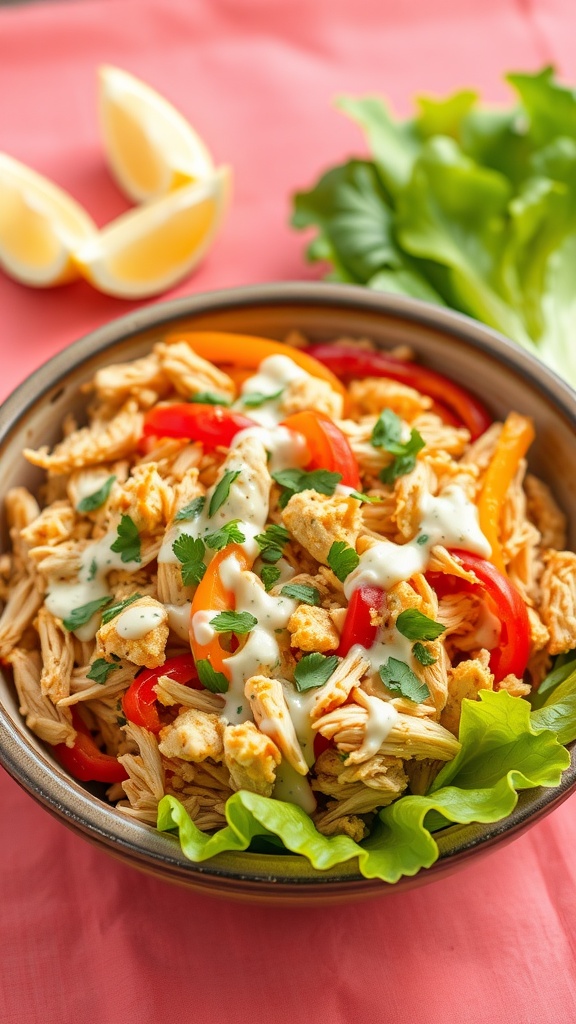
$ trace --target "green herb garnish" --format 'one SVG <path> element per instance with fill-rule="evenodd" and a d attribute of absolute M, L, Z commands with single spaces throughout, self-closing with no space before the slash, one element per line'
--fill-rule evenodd
<path fill-rule="evenodd" d="M 123 610 L 142 597 L 139 593 L 134 593 L 125 599 L 115 603 L 105 610 L 102 615 L 102 625 L 106 624 L 123 611 Z"/>
<path fill-rule="evenodd" d="M 418 641 L 413 645 L 412 650 L 413 655 L 420 664 L 426 667 L 436 663 L 437 659 L 427 650 L 422 643 Z"/>
<path fill-rule="evenodd" d="M 282 556 L 283 552 L 283 548 L 288 542 L 290 538 L 288 530 L 282 526 L 275 524 L 271 524 L 265 528 L 265 532 L 256 536 L 255 539 L 261 549 L 260 556 L 263 561 L 271 563 L 277 562 Z"/>
<path fill-rule="evenodd" d="M 111 544 L 111 550 L 116 553 L 120 553 L 122 562 L 141 562 L 141 542 L 138 530 L 134 522 L 130 516 L 123 514 L 120 523 L 117 528 L 117 539 Z"/>
<path fill-rule="evenodd" d="M 330 496 L 334 494 L 336 487 L 342 478 L 342 474 L 321 469 L 308 472 L 295 468 L 291 468 L 271 473 L 272 478 L 284 489 L 279 498 L 279 507 L 284 508 L 293 494 L 308 490 L 315 490 L 322 494 Z"/>
<path fill-rule="evenodd" d="M 105 658 L 97 658 L 91 665 L 86 677 L 98 684 L 104 684 L 107 680 L 109 675 L 120 667 L 116 663 L 107 661 Z"/>
<path fill-rule="evenodd" d="M 259 392 L 248 393 L 241 396 L 241 401 L 243 405 L 249 408 L 256 408 L 261 406 L 266 402 L 278 399 L 282 394 L 285 389 L 281 387 L 278 391 L 272 394 L 266 394 Z"/>
<path fill-rule="evenodd" d="M 421 535 L 417 537 L 416 542 L 418 545 L 422 546 L 426 544 L 430 539 L 429 535 L 425 534 L 421 534 Z"/>
<path fill-rule="evenodd" d="M 215 393 L 208 391 L 199 392 L 188 398 L 187 401 L 194 404 L 203 404 L 215 406 L 222 406 L 227 407 L 231 404 L 228 399 Z"/>
<path fill-rule="evenodd" d="M 359 491 L 355 490 L 351 490 L 348 496 L 353 498 L 359 501 L 367 503 L 378 503 L 382 501 L 382 498 L 378 496 L 371 496 Z"/>
<path fill-rule="evenodd" d="M 111 475 L 98 490 L 80 500 L 77 506 L 77 511 L 81 513 L 86 513 L 94 511 L 99 508 L 107 501 L 114 483 L 116 479 L 116 475 Z"/>
<path fill-rule="evenodd" d="M 205 546 L 202 540 L 183 533 L 173 542 L 172 549 L 181 564 L 182 579 L 185 586 L 190 586 L 200 583 L 204 575 L 206 568 L 203 560 L 205 552 Z"/>
<path fill-rule="evenodd" d="M 280 571 L 277 567 L 270 565 L 266 565 L 262 567 L 260 575 L 266 591 L 268 593 L 277 582 L 281 575 Z"/>
<path fill-rule="evenodd" d="M 386 483 L 393 483 L 397 478 L 410 472 L 414 469 L 418 452 L 426 445 L 417 430 L 412 429 L 408 440 L 402 442 L 402 421 L 391 409 L 385 409 L 381 414 L 372 431 L 371 442 L 374 447 L 382 448 L 394 456 L 392 463 L 380 471 L 380 479 Z"/>
<path fill-rule="evenodd" d="M 314 587 L 309 585 L 288 583 L 280 591 L 281 595 L 295 599 L 306 604 L 316 606 L 320 604 L 320 592 Z"/>
<path fill-rule="evenodd" d="M 110 603 L 111 597 L 105 596 L 94 600 L 72 610 L 69 616 L 62 620 L 65 628 L 71 632 L 77 629 L 88 622 L 94 614 Z"/>
<path fill-rule="evenodd" d="M 257 624 L 258 620 L 255 616 L 248 612 L 222 611 L 210 620 L 210 624 L 216 632 L 232 632 L 238 635 L 243 635 L 250 632 Z"/>
<path fill-rule="evenodd" d="M 358 565 L 360 560 L 358 555 L 355 550 L 344 541 L 335 541 L 331 546 L 327 558 L 327 562 L 329 566 L 340 581 L 344 582 L 347 577 Z"/>
<path fill-rule="evenodd" d="M 216 531 L 208 534 L 204 538 L 205 543 L 210 549 L 219 550 L 232 543 L 242 544 L 246 539 L 244 534 L 238 525 L 241 521 L 240 519 L 232 520 Z"/>
<path fill-rule="evenodd" d="M 224 674 L 214 670 L 208 659 L 201 659 L 196 662 L 196 667 L 201 684 L 207 689 L 214 693 L 226 693 L 229 687 L 229 682 Z"/>
<path fill-rule="evenodd" d="M 422 682 L 418 678 L 405 662 L 390 657 L 385 664 L 380 667 L 379 673 L 383 683 L 392 693 L 400 695 L 416 703 L 422 703 L 430 694 L 428 687 Z"/>
<path fill-rule="evenodd" d="M 96 559 L 92 559 L 90 563 L 87 579 L 88 582 L 92 582 L 95 578 L 98 570 L 98 565 Z"/>
<path fill-rule="evenodd" d="M 301 692 L 324 685 L 336 669 L 339 660 L 336 655 L 326 656 L 320 653 L 314 652 L 303 657 L 296 666 L 294 672 L 294 678 L 297 689 Z"/>
<path fill-rule="evenodd" d="M 235 471 L 226 471 L 221 479 L 216 486 L 211 497 L 209 507 L 209 517 L 211 517 L 217 512 L 227 499 L 229 495 L 231 485 L 240 475 L 240 470 Z"/>
<path fill-rule="evenodd" d="M 201 513 L 205 504 L 205 496 L 200 496 L 192 500 L 192 501 L 177 512 L 174 518 L 175 521 L 183 521 L 192 519 L 198 517 Z"/>
<path fill-rule="evenodd" d="M 425 615 L 415 608 L 408 608 L 399 614 L 396 621 L 396 627 L 400 633 L 408 639 L 413 640 L 435 640 L 445 631 L 446 627 Z"/>

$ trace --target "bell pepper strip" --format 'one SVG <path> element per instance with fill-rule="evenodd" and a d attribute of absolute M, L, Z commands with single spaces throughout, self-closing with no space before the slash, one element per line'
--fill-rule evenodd
<path fill-rule="evenodd" d="M 307 464 L 307 469 L 324 469 L 342 474 L 342 484 L 357 490 L 361 490 L 361 484 L 357 462 L 346 436 L 329 417 L 322 413 L 310 410 L 296 413 L 289 416 L 284 420 L 282 425 L 304 436 L 310 455 L 310 460 Z"/>
<path fill-rule="evenodd" d="M 99 749 L 87 727 L 84 723 L 76 709 L 72 708 L 72 723 L 76 732 L 76 736 L 73 747 L 69 747 L 62 743 L 54 745 L 52 749 L 55 757 L 66 771 L 76 779 L 83 782 L 92 781 L 107 783 L 119 783 L 129 778 L 124 766 L 115 757 L 104 753 Z"/>
<path fill-rule="evenodd" d="M 484 591 L 501 623 L 500 644 L 490 652 L 490 668 L 497 684 L 509 674 L 522 678 L 527 666 L 531 648 L 530 627 L 526 606 L 517 588 L 489 561 L 476 554 L 460 549 L 451 549 L 450 553 L 459 559 L 466 571 L 473 572 L 480 582 L 476 584 L 455 576 L 437 572 L 427 573 L 426 577 L 439 596 L 462 591 L 477 593 L 480 589 Z"/>
<path fill-rule="evenodd" d="M 348 607 L 337 653 L 340 657 L 345 657 L 353 646 L 358 644 L 368 650 L 374 644 L 379 627 L 377 622 L 374 622 L 374 611 L 379 617 L 384 610 L 386 601 L 386 594 L 381 588 L 374 586 L 361 586 L 353 592 Z"/>
<path fill-rule="evenodd" d="M 162 437 L 185 438 L 202 443 L 207 450 L 212 450 L 218 446 L 229 447 L 237 433 L 242 430 L 256 425 L 255 421 L 228 408 L 203 404 L 176 403 L 172 405 L 156 406 L 145 413 L 143 429 L 144 437 L 151 436 Z"/>
<path fill-rule="evenodd" d="M 157 699 L 154 688 L 161 676 L 165 676 L 179 683 L 189 685 L 195 688 L 200 688 L 194 660 L 192 654 L 184 654 L 166 660 L 163 665 L 140 673 L 125 693 L 122 699 L 122 705 L 125 717 L 131 722 L 153 733 L 158 733 L 162 727 L 156 704 Z"/>
<path fill-rule="evenodd" d="M 312 376 L 327 381 L 335 391 L 341 394 L 346 401 L 346 389 L 335 374 L 325 365 L 313 358 L 309 350 L 298 349 L 284 343 L 256 336 L 214 331 L 184 331 L 168 335 L 165 340 L 168 344 L 183 341 L 187 341 L 198 355 L 218 365 L 227 363 L 242 368 L 257 369 L 262 361 L 269 356 L 279 354 L 288 356 L 296 364 Z"/>
<path fill-rule="evenodd" d="M 516 474 L 520 461 L 525 455 L 535 436 L 534 426 L 530 418 L 512 412 L 507 417 L 491 460 L 486 471 L 478 503 L 479 524 L 492 549 L 490 559 L 502 574 L 506 572 L 499 535 L 499 525 L 503 506 L 507 492 Z"/>
<path fill-rule="evenodd" d="M 193 622 L 195 614 L 200 611 L 212 611 L 216 613 L 234 609 L 235 602 L 233 593 L 225 588 L 220 576 L 221 565 L 227 558 L 235 557 L 243 570 L 250 570 L 253 561 L 241 546 L 236 544 L 229 544 L 214 556 L 197 588 L 192 601 L 189 632 L 191 649 L 196 662 L 207 659 L 215 671 L 223 673 L 229 679 L 229 671 L 224 663 L 225 659 L 231 656 L 231 651 L 225 649 L 221 644 L 222 634 L 217 634 L 207 643 L 200 643 L 196 638 Z"/>
<path fill-rule="evenodd" d="M 492 418 L 480 400 L 441 374 L 413 362 L 401 360 L 387 353 L 363 349 L 353 345 L 318 344 L 307 347 L 306 352 L 340 378 L 384 377 L 396 380 L 414 388 L 440 403 L 448 408 L 470 432 L 473 441 L 477 438 L 492 424 Z"/>

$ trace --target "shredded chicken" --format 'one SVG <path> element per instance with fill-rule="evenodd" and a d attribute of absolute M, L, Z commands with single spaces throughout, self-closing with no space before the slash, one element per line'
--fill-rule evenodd
<path fill-rule="evenodd" d="M 284 524 L 298 541 L 304 546 L 317 561 L 326 563 L 331 546 L 335 541 L 342 541 L 354 548 L 361 526 L 361 515 L 358 501 L 344 496 L 336 495 L 329 497 L 310 490 L 306 490 L 292 495 L 282 514 Z"/>

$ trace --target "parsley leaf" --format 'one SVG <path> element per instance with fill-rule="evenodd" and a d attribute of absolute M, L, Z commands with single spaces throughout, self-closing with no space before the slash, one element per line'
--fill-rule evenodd
<path fill-rule="evenodd" d="M 85 513 L 94 511 L 102 506 L 107 500 L 110 494 L 113 485 L 116 479 L 116 475 L 111 475 L 98 490 L 81 499 L 77 506 L 77 511 L 81 513 Z"/>
<path fill-rule="evenodd" d="M 110 603 L 111 598 L 108 596 L 104 596 L 73 609 L 68 617 L 62 620 L 65 628 L 71 632 L 88 622 L 92 616 L 106 605 Z"/>
<path fill-rule="evenodd" d="M 251 408 L 258 408 L 266 402 L 278 399 L 285 389 L 281 387 L 277 392 L 270 394 L 266 394 L 259 392 L 248 393 L 241 396 L 241 400 L 244 406 Z"/>
<path fill-rule="evenodd" d="M 229 522 L 218 530 L 208 534 L 204 537 L 205 543 L 209 548 L 219 551 L 230 543 L 243 543 L 246 539 L 244 533 L 239 529 L 238 524 L 242 520 L 236 519 Z"/>
<path fill-rule="evenodd" d="M 205 497 L 199 496 L 191 501 L 191 502 L 178 511 L 174 518 L 174 521 L 183 521 L 198 517 L 201 513 L 205 504 Z"/>
<path fill-rule="evenodd" d="M 240 470 L 235 471 L 226 471 L 221 479 L 215 488 L 210 500 L 209 511 L 209 517 L 211 517 L 217 512 L 227 499 L 229 495 L 231 484 L 237 479 L 240 474 Z"/>
<path fill-rule="evenodd" d="M 91 665 L 89 670 L 86 675 L 87 678 L 99 684 L 103 684 L 107 681 L 108 677 L 113 671 L 118 669 L 119 665 L 108 661 L 104 658 L 97 658 Z"/>
<path fill-rule="evenodd" d="M 437 659 L 425 648 L 423 644 L 418 641 L 413 645 L 412 652 L 414 656 L 419 662 L 421 664 L 426 667 L 436 663 Z"/>
<path fill-rule="evenodd" d="M 338 657 L 334 655 L 328 657 L 320 653 L 314 652 L 303 657 L 295 667 L 294 676 L 296 687 L 301 692 L 324 685 L 335 670 L 338 664 Z"/>
<path fill-rule="evenodd" d="M 422 546 L 426 544 L 429 540 L 430 539 L 429 535 L 425 534 L 421 534 L 421 535 L 417 537 L 416 542 L 418 545 Z"/>
<path fill-rule="evenodd" d="M 172 549 L 181 564 L 182 580 L 185 586 L 191 586 L 200 582 L 204 575 L 206 568 L 203 559 L 205 552 L 205 546 L 202 540 L 183 533 L 173 542 Z"/>
<path fill-rule="evenodd" d="M 199 392 L 191 396 L 187 400 L 189 403 L 210 405 L 215 406 L 223 406 L 227 407 L 231 404 L 228 399 L 215 393 L 208 391 L 203 392 Z"/>
<path fill-rule="evenodd" d="M 214 693 L 224 693 L 228 691 L 229 684 L 228 680 L 224 674 L 214 670 L 208 659 L 201 659 L 196 662 L 196 667 L 201 684 L 207 689 Z"/>
<path fill-rule="evenodd" d="M 262 567 L 260 575 L 266 591 L 268 593 L 281 576 L 281 572 L 277 567 L 270 565 L 266 565 Z"/>
<path fill-rule="evenodd" d="M 411 640 L 435 640 L 444 632 L 446 627 L 437 622 L 425 615 L 415 608 L 409 608 L 400 613 L 396 621 L 396 627 L 402 635 Z"/>
<path fill-rule="evenodd" d="M 92 582 L 95 578 L 98 570 L 98 564 L 96 559 L 92 559 L 90 563 L 87 579 L 88 582 Z"/>
<path fill-rule="evenodd" d="M 216 632 L 233 632 L 238 635 L 242 635 L 251 631 L 258 622 L 257 618 L 248 612 L 222 611 L 210 620 L 210 624 Z"/>
<path fill-rule="evenodd" d="M 113 618 L 120 614 L 124 609 L 143 596 L 138 593 L 134 593 L 125 599 L 118 602 L 112 605 L 103 612 L 102 619 L 102 625 L 106 624 Z"/>
<path fill-rule="evenodd" d="M 277 471 L 271 474 L 273 479 L 284 489 L 280 496 L 279 503 L 280 507 L 284 508 L 293 494 L 310 489 L 329 496 L 333 495 L 336 487 L 342 478 L 342 474 L 321 469 L 308 472 L 297 468 L 292 468 Z"/>
<path fill-rule="evenodd" d="M 320 604 L 320 593 L 315 587 L 303 584 L 294 584 L 288 583 L 282 589 L 280 593 L 284 596 L 296 599 L 306 604 L 316 606 Z"/>
<path fill-rule="evenodd" d="M 355 550 L 343 541 L 334 541 L 328 553 L 327 560 L 329 566 L 341 582 L 344 582 L 347 577 L 358 565 L 360 560 L 358 555 Z"/>
<path fill-rule="evenodd" d="M 390 657 L 385 665 L 380 666 L 379 673 L 382 681 L 389 691 L 402 696 L 417 703 L 422 702 L 431 694 L 426 684 L 420 681 L 405 662 Z"/>
<path fill-rule="evenodd" d="M 290 538 L 288 530 L 282 526 L 275 524 L 271 524 L 265 528 L 265 532 L 256 536 L 255 539 L 261 550 L 260 556 L 263 561 L 271 563 L 277 562 L 282 556 L 283 548 Z"/>
<path fill-rule="evenodd" d="M 122 562 L 126 563 L 132 561 L 141 562 L 141 542 L 137 527 L 130 516 L 123 514 L 117 529 L 117 538 L 111 546 L 113 552 L 120 553 Z"/>
<path fill-rule="evenodd" d="M 411 430 L 409 439 L 405 442 L 401 441 L 402 431 L 402 421 L 391 409 L 385 409 L 381 414 L 373 429 L 371 437 L 371 444 L 375 447 L 382 448 L 394 456 L 392 463 L 380 471 L 380 479 L 384 482 L 389 484 L 394 482 L 397 478 L 411 472 L 415 467 L 417 454 L 426 444 L 416 428 Z"/>
<path fill-rule="evenodd" d="M 359 491 L 355 490 L 351 490 L 348 497 L 351 497 L 362 502 L 371 503 L 380 503 L 383 499 L 379 496 L 371 496 Z"/>

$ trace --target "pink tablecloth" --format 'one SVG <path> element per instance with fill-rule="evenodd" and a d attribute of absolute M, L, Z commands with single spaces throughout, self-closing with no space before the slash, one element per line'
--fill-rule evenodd
<path fill-rule="evenodd" d="M 0 864 L 0 1021 L 4 1024 L 158 1024 L 169 1021 L 365 1024 L 552 1024 L 575 1019 L 576 826 L 573 799 L 512 845 L 440 883 L 370 903 L 334 909 L 265 909 L 210 901 L 135 873 L 67 832 L 2 773 Z M 311 276 L 302 258 L 302 240 L 288 229 L 289 193 L 310 183 L 323 167 L 363 147 L 355 128 L 330 106 L 336 93 L 383 92 L 406 114 L 415 90 L 440 94 L 463 85 L 479 87 L 490 101 L 508 96 L 500 75 L 507 69 L 537 69 L 550 60 L 574 79 L 576 48 L 576 12 L 570 0 L 403 0 L 138 0 L 96 0 L 0 10 L 0 148 L 52 177 L 83 202 L 101 224 L 125 208 L 105 169 L 95 121 L 96 66 L 115 63 L 147 80 L 180 107 L 205 138 L 218 161 L 233 164 L 235 197 L 226 227 L 202 269 L 170 296 L 243 283 Z M 54 352 L 81 335 L 132 308 L 80 285 L 36 293 L 0 277 L 0 398 Z"/>

